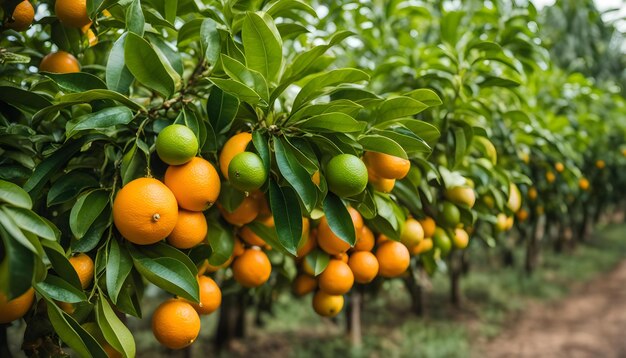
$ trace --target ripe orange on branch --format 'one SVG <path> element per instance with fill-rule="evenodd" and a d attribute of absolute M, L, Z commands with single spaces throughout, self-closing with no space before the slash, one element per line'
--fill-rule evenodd
<path fill-rule="evenodd" d="M 128 183 L 117 193 L 113 205 L 113 218 L 115 226 L 126 239 L 136 244 L 147 245 L 155 243 L 166 238 L 173 230 L 178 219 L 178 206 L 176 198 L 170 189 L 158 180 L 151 178 L 138 178 Z"/>
<path fill-rule="evenodd" d="M 169 166 L 165 173 L 164 182 L 167 187 L 172 191 L 181 208 L 192 211 L 202 211 L 208 209 L 217 199 L 219 195 L 221 187 L 221 183 L 217 172 L 211 163 L 204 159 L 199 157 L 195 157 L 183 165 Z"/>
<path fill-rule="evenodd" d="M 251 288 L 261 286 L 269 279 L 271 272 L 271 264 L 266 254 L 259 249 L 255 248 L 250 248 L 237 258 L 235 260 L 232 267 L 235 280 L 244 287 Z"/>
<path fill-rule="evenodd" d="M 32 5 L 29 0 L 25 0 L 17 4 L 10 18 L 5 21 L 4 26 L 9 29 L 12 29 L 16 31 L 23 31 L 28 29 L 32 23 L 34 18 L 35 11 Z"/>
<path fill-rule="evenodd" d="M 71 73 L 80 72 L 80 66 L 78 60 L 71 54 L 62 50 L 57 52 L 51 53 L 45 56 L 40 63 L 39 68 L 40 71 L 54 73 Z"/>
<path fill-rule="evenodd" d="M 81 253 L 77 255 L 70 258 L 69 262 L 73 267 L 77 274 L 79 278 L 82 288 L 85 289 L 90 285 L 93 279 L 94 273 L 94 263 L 92 259 L 87 254 Z"/>
<path fill-rule="evenodd" d="M 6 324 L 23 317 L 28 311 L 32 305 L 35 298 L 34 289 L 30 288 L 23 294 L 11 300 L 7 300 L 7 296 L 3 293 L 0 292 L 0 324 Z"/>
<path fill-rule="evenodd" d="M 199 333 L 201 324 L 199 316 L 193 306 L 187 302 L 181 299 L 170 299 L 159 306 L 155 311 L 152 318 L 152 328 L 155 338 L 162 344 L 168 348 L 173 349 L 181 349 L 190 345 L 195 341 Z"/>
<path fill-rule="evenodd" d="M 390 179 L 402 179 L 407 175 L 410 169 L 410 162 L 409 160 L 384 153 L 378 152 L 371 152 L 369 151 L 364 154 L 364 160 L 368 168 L 371 170 L 372 174 L 379 178 Z"/>
<path fill-rule="evenodd" d="M 232 159 L 238 154 L 244 152 L 246 148 L 252 139 L 251 133 L 243 132 L 238 134 L 237 134 L 227 140 L 223 147 L 219 157 L 219 164 L 220 170 L 223 176 L 227 179 L 229 179 L 229 175 L 228 171 L 229 165 Z"/>

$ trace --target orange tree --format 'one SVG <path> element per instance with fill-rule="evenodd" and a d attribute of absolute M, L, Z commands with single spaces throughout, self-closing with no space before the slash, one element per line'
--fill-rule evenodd
<path fill-rule="evenodd" d="M 312 6 L 298 0 L 259 1 L 54 1 L 5 1 L 1 42 L 0 173 L 0 325 L 22 318 L 28 323 L 23 348 L 27 354 L 62 354 L 65 345 L 84 356 L 135 356 L 134 337 L 124 323 L 126 315 L 151 316 L 154 339 L 174 350 L 194 343 L 201 328 L 199 316 L 221 309 L 218 337 L 228 331 L 233 305 L 242 310 L 252 302 L 265 310 L 280 290 L 291 288 L 298 297 L 312 293 L 311 308 L 323 316 L 335 316 L 342 310 L 346 293 L 355 313 L 365 286 L 376 292 L 383 280 L 401 276 L 419 302 L 421 273 L 449 272 L 452 284 L 452 301 L 459 303 L 459 278 L 473 251 L 486 247 L 510 247 L 505 235 L 517 219 L 521 242 L 527 242 L 530 261 L 537 250 L 538 223 L 584 224 L 590 207 L 602 209 L 611 198 L 610 189 L 624 184 L 621 152 L 599 157 L 603 151 L 624 146 L 623 133 L 623 99 L 614 91 L 597 88 L 580 76 L 567 77 L 555 69 L 532 24 L 537 20 L 535 7 L 469 1 L 455 11 L 446 10 L 442 1 L 420 6 L 394 1 L 387 3 L 319 2 Z M 147 281 L 171 295 L 153 312 L 146 312 L 142 302 Z M 587 188 L 608 188 L 601 197 L 588 192 Z M 41 16 L 29 28 L 35 9 Z M 564 181 L 555 191 L 547 184 Z M 597 121 L 599 114 L 612 120 Z"/>

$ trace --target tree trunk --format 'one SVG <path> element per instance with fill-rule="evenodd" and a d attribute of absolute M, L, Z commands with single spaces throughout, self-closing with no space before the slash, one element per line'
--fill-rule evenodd
<path fill-rule="evenodd" d="M 12 356 L 8 346 L 7 331 L 9 324 L 0 324 L 0 357 L 4 357 L 11 358 Z"/>
<path fill-rule="evenodd" d="M 352 291 L 350 295 L 349 310 L 349 316 L 347 320 L 347 326 L 351 344 L 351 349 L 359 349 L 362 345 L 361 314 L 362 300 L 362 296 L 361 287 L 356 287 Z"/>
<path fill-rule="evenodd" d="M 403 280 L 408 291 L 411 297 L 411 309 L 414 314 L 418 316 L 423 316 L 424 312 L 424 298 L 423 289 L 421 285 L 415 277 L 415 273 L 409 269 L 409 273 Z M 421 271 L 421 267 L 419 270 Z"/>
<path fill-rule="evenodd" d="M 242 337 L 245 333 L 245 293 L 239 293 L 234 296 L 227 297 L 223 300 L 219 311 L 220 313 L 214 341 L 215 348 L 217 352 L 221 352 L 225 349 L 228 349 L 235 338 Z"/>

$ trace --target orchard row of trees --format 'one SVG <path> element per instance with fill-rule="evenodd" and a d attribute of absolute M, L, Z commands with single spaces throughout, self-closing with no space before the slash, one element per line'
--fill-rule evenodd
<path fill-rule="evenodd" d="M 363 295 L 377 295 L 385 280 L 402 278 L 419 315 L 424 310 L 422 285 L 427 275 L 449 274 L 452 303 L 461 303 L 459 281 L 476 251 L 500 249 L 508 258 L 514 245 L 525 245 L 525 270 L 531 275 L 548 243 L 561 252 L 585 240 L 602 214 L 625 205 L 620 190 L 626 183 L 626 108 L 623 93 L 625 61 L 619 45 L 622 35 L 602 20 L 592 1 L 563 0 L 539 13 L 533 5 L 506 1 L 366 1 L 232 0 L 226 1 L 156 0 L 4 1 L 0 53 L 0 311 L 2 357 L 7 355 L 6 326 L 23 318 L 27 325 L 22 348 L 27 354 L 66 354 L 66 347 L 83 356 L 136 356 L 133 334 L 125 324 L 127 315 L 150 318 L 156 340 L 174 350 L 193 344 L 202 326 L 199 316 L 219 310 L 218 347 L 244 332 L 245 310 L 269 311 L 280 293 L 301 296 L 321 316 L 337 316 L 347 302 L 354 345 L 359 343 L 359 314 Z M 148 281 L 172 296 L 153 312 L 146 312 L 142 302 Z"/>

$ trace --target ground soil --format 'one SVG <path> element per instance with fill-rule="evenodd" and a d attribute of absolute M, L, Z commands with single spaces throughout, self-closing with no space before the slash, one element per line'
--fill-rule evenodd
<path fill-rule="evenodd" d="M 543 303 L 530 304 L 519 316 L 511 319 L 510 326 L 493 340 L 480 349 L 482 357 L 546 357 L 555 358 L 564 357 L 571 358 L 581 357 L 626 358 L 626 262 L 623 262 L 612 271 L 602 275 L 582 286 L 575 289 L 572 294 L 563 299 L 549 304 Z"/>

